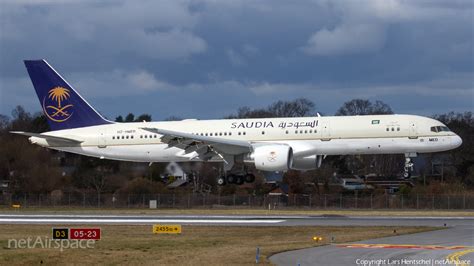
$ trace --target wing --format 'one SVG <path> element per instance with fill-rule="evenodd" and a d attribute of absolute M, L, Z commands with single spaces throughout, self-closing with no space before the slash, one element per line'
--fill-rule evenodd
<path fill-rule="evenodd" d="M 203 160 L 208 160 L 217 155 L 225 161 L 225 155 L 236 155 L 249 152 L 252 150 L 252 146 L 250 142 L 239 140 L 233 140 L 216 137 L 201 136 L 199 135 L 181 132 L 156 128 L 145 128 L 143 130 L 162 135 L 161 141 L 167 144 L 169 148 L 176 147 L 184 150 L 184 154 L 190 154 L 194 152 Z"/>

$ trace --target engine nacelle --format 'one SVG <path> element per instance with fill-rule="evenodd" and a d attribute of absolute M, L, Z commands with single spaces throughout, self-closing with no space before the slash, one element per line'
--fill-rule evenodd
<path fill-rule="evenodd" d="M 253 159 L 256 169 L 264 171 L 285 171 L 291 168 L 293 157 L 293 153 L 292 148 L 286 145 L 272 144 L 267 145 L 263 145 L 255 146 L 253 154 L 251 156 Z"/>
<path fill-rule="evenodd" d="M 322 155 L 311 155 L 313 156 L 301 157 L 294 157 L 291 164 L 290 168 L 294 170 L 311 170 L 319 168 L 321 165 L 323 157 Z"/>

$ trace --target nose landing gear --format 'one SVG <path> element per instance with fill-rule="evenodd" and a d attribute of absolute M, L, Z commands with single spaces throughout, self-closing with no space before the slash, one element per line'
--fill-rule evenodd
<path fill-rule="evenodd" d="M 414 169 L 414 164 L 409 156 L 405 158 L 405 162 L 403 176 L 406 179 L 410 178 L 412 173 Z"/>

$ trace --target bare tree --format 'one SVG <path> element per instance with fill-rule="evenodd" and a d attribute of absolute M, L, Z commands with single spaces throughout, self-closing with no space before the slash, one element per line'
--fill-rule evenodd
<path fill-rule="evenodd" d="M 392 109 L 388 105 L 381 101 L 377 100 L 374 104 L 368 100 L 362 99 L 354 99 L 344 103 L 338 110 L 335 115 L 339 116 L 356 115 L 365 115 L 386 114 L 393 114 Z"/>
<path fill-rule="evenodd" d="M 309 100 L 304 98 L 301 98 L 290 101 L 278 101 L 272 104 L 265 108 L 260 108 L 252 109 L 248 107 L 243 107 L 239 108 L 236 115 L 231 115 L 225 118 L 260 118 L 283 117 L 298 117 L 309 116 L 314 115 L 315 104 Z"/>
<path fill-rule="evenodd" d="M 304 98 L 300 98 L 292 101 L 278 101 L 274 103 L 267 108 L 269 112 L 273 114 L 276 117 L 302 117 L 307 116 L 314 115 L 314 111 L 315 105 L 314 103 Z"/>
<path fill-rule="evenodd" d="M 99 171 L 91 175 L 89 179 L 90 185 L 96 192 L 97 194 L 97 203 L 99 207 L 100 205 L 101 197 L 101 193 L 103 192 L 105 187 L 107 183 L 107 176 L 106 176 L 101 172 L 103 171 Z"/>

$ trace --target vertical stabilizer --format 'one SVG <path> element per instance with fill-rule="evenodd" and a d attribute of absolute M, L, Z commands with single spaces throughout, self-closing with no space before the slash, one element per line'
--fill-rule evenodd
<path fill-rule="evenodd" d="M 104 118 L 77 93 L 45 60 L 25 60 L 24 62 L 40 102 L 43 112 L 47 118 L 49 124 L 52 130 L 58 130 L 83 127 L 106 124 L 112 123 Z"/>

